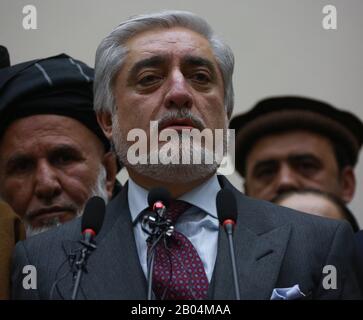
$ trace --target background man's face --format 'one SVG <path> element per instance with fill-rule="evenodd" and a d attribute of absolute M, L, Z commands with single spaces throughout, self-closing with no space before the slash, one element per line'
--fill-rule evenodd
<path fill-rule="evenodd" d="M 95 185 L 100 169 L 103 153 L 103 147 L 98 138 L 86 127 L 79 122 L 71 118 L 57 115 L 35 115 L 17 120 L 8 127 L 0 142 L 0 194 L 21 217 L 34 228 L 40 228 L 49 224 L 49 221 L 56 219 L 61 223 L 73 219 L 90 195 L 91 188 Z"/>
<path fill-rule="evenodd" d="M 160 121 L 159 132 L 166 128 L 180 131 L 184 129 L 226 128 L 226 115 L 224 105 L 224 89 L 222 76 L 208 41 L 197 33 L 183 28 L 153 30 L 141 33 L 128 41 L 127 46 L 129 50 L 126 60 L 118 75 L 115 85 L 115 91 L 118 127 L 124 142 L 128 133 L 131 129 L 140 128 L 146 132 L 149 146 L 150 121 Z M 189 113 L 196 121 L 172 121 L 167 123 L 162 121 L 165 117 L 178 112 Z M 164 144 L 160 142 L 159 147 Z"/>
<path fill-rule="evenodd" d="M 284 199 L 277 203 L 282 206 L 294 209 L 299 211 L 308 213 L 324 217 L 335 219 L 344 219 L 344 215 L 335 203 L 323 196 L 310 193 L 304 194 L 293 194 Z"/>
<path fill-rule="evenodd" d="M 328 139 L 315 133 L 304 131 L 292 131 L 292 132 L 270 135 L 264 137 L 257 141 L 250 151 L 246 163 L 246 177 L 245 184 L 246 192 L 249 196 L 270 201 L 276 196 L 287 190 L 297 190 L 307 188 L 316 189 L 332 193 L 340 197 L 342 196 L 342 188 L 340 176 L 332 145 Z"/>

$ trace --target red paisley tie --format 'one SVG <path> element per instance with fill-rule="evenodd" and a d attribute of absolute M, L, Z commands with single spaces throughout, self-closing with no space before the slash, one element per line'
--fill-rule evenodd
<path fill-rule="evenodd" d="M 155 253 L 153 273 L 153 290 L 157 298 L 163 300 L 198 300 L 207 298 L 208 285 L 208 281 L 203 264 L 196 250 L 190 241 L 181 232 L 176 231 L 168 238 L 163 239 L 155 246 Z M 179 216 L 184 213 L 191 205 L 185 202 L 178 200 L 174 200 L 170 205 L 166 213 L 166 218 L 170 218 L 174 225 Z"/>

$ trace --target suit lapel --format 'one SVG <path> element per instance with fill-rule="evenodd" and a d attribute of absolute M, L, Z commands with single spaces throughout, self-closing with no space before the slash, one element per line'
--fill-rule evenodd
<path fill-rule="evenodd" d="M 269 299 L 276 282 L 280 269 L 281 264 L 284 256 L 290 233 L 290 226 L 286 225 L 261 235 L 257 235 L 248 229 L 242 226 L 236 227 L 234 238 L 235 252 L 237 265 L 241 299 Z M 226 299 L 231 300 L 235 299 L 233 279 L 228 244 L 228 240 L 224 230 L 220 228 L 218 244 L 218 251 L 211 288 L 210 298 L 215 299 Z"/>
<path fill-rule="evenodd" d="M 238 219 L 234 234 L 234 243 L 240 290 L 241 299 L 269 299 L 277 281 L 281 265 L 289 239 L 291 227 L 288 225 L 284 225 L 257 233 L 248 227 L 256 222 L 247 214 L 249 207 L 247 201 L 238 201 Z M 224 229 L 220 228 L 219 232 L 218 247 L 218 252 L 209 294 L 209 298 L 214 299 L 235 299 L 231 260 L 229 253 L 228 240 Z M 243 197 L 225 178 L 220 177 L 221 186 L 230 189 L 236 193 L 236 197 Z"/>
<path fill-rule="evenodd" d="M 127 199 L 127 186 L 125 186 L 119 195 L 107 206 L 106 219 L 99 235 L 96 239 L 97 243 L 97 249 L 93 252 L 88 261 L 87 268 L 87 272 L 83 276 L 79 298 L 90 299 L 146 299 L 146 280 L 139 261 Z M 69 283 L 63 282 L 64 289 L 69 292 Z M 72 281 L 71 277 L 68 281 Z"/>

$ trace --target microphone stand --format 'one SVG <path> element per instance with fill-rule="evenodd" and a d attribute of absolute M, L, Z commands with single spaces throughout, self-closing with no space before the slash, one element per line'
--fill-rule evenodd
<path fill-rule="evenodd" d="M 147 300 L 150 301 L 152 300 L 152 278 L 154 263 L 155 252 L 153 250 L 151 253 L 150 261 L 148 265 L 148 289 Z"/>
<path fill-rule="evenodd" d="M 153 279 L 153 272 L 155 256 L 155 248 L 162 238 L 166 236 L 170 236 L 175 228 L 170 224 L 170 220 L 164 218 L 165 207 L 161 208 L 162 209 L 157 210 L 156 215 L 146 215 L 142 223 L 142 230 L 147 233 L 150 237 L 147 241 L 151 244 L 150 246 L 147 267 L 147 280 L 148 284 L 147 289 L 147 301 L 153 300 L 153 293 L 152 289 Z M 145 227 L 147 223 L 150 231 Z"/>
<path fill-rule="evenodd" d="M 226 223 L 224 226 L 226 231 L 229 245 L 229 248 L 232 265 L 232 271 L 233 275 L 234 285 L 236 300 L 240 300 L 240 294 L 239 283 L 238 279 L 237 272 L 236 264 L 234 247 L 232 233 L 233 235 L 233 224 L 231 223 Z"/>
<path fill-rule="evenodd" d="M 149 242 L 151 243 L 149 251 L 149 254 L 147 266 L 148 270 L 147 271 L 147 280 L 148 284 L 147 299 L 149 301 L 153 300 L 153 293 L 152 288 L 153 280 L 152 275 L 153 277 L 153 272 L 155 256 L 155 248 L 164 235 L 164 232 L 160 232 L 160 230 L 156 231 L 154 228 L 152 234 L 150 234 L 150 238 Z M 157 238 L 155 237 L 158 236 Z"/>
<path fill-rule="evenodd" d="M 90 242 L 90 241 L 86 236 L 86 240 L 79 241 L 84 245 L 84 246 L 81 251 L 80 257 L 76 261 L 75 265 L 77 269 L 77 273 L 75 277 L 75 282 L 72 295 L 72 300 L 76 300 L 77 298 L 78 293 L 80 284 L 82 278 L 83 272 L 87 272 L 86 266 L 88 258 L 93 250 L 96 249 L 96 245 Z"/>

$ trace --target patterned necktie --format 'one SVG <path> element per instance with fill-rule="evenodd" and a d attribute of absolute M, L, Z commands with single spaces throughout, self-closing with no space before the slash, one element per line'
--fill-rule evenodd
<path fill-rule="evenodd" d="M 196 250 L 190 241 L 180 232 L 174 231 L 170 237 L 161 240 L 155 247 L 155 253 L 153 275 L 153 290 L 157 298 L 163 300 L 198 300 L 207 298 L 208 285 L 208 281 L 203 264 Z M 170 219 L 174 224 L 180 215 L 192 206 L 185 202 L 178 200 L 173 200 L 166 212 L 166 218 Z"/>

